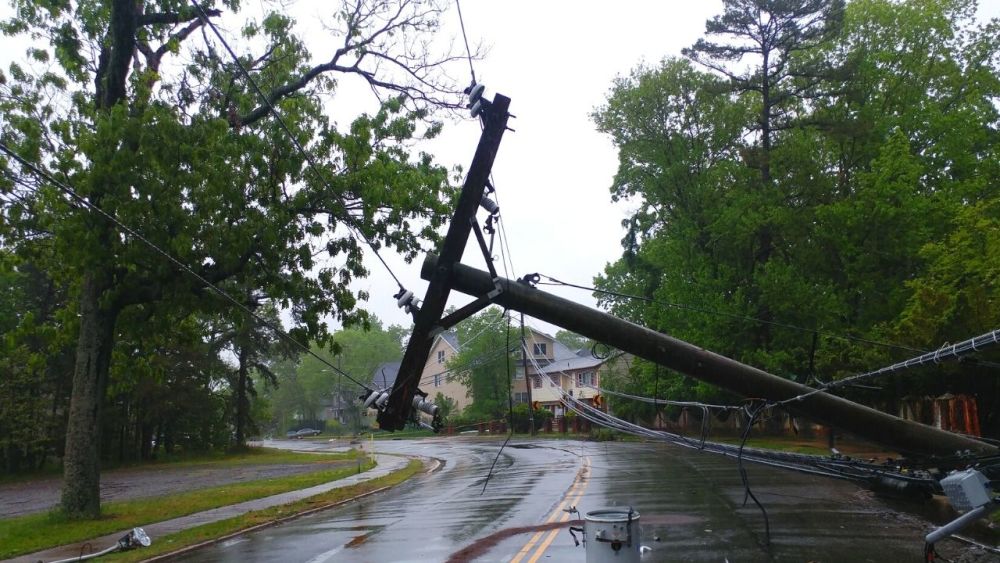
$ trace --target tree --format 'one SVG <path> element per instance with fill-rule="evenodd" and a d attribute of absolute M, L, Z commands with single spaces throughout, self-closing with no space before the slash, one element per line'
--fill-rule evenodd
<path fill-rule="evenodd" d="M 310 355 L 303 355 L 296 365 L 289 366 L 282 363 L 281 369 L 275 369 L 277 388 L 267 391 L 271 404 L 275 424 L 283 431 L 294 426 L 296 420 L 315 420 L 324 406 L 332 404 L 341 408 L 348 404 L 355 428 L 359 428 L 362 414 L 358 398 L 361 390 L 358 386 L 333 370 L 325 363 Z M 343 329 L 332 334 L 332 344 L 325 348 L 315 342 L 311 348 L 312 352 L 360 382 L 369 383 L 377 366 L 383 363 L 400 360 L 402 353 L 399 337 L 406 331 L 395 325 L 385 328 L 377 317 L 370 316 L 364 324 Z"/>
<path fill-rule="evenodd" d="M 455 400 L 442 394 L 440 391 L 433 398 L 433 403 L 438 406 L 440 417 L 443 421 L 448 421 L 451 414 L 455 412 L 456 404 Z"/>
<path fill-rule="evenodd" d="M 791 109 L 796 100 L 813 94 L 816 86 L 829 70 L 810 63 L 811 59 L 795 56 L 820 45 L 837 34 L 843 17 L 844 0 L 723 0 L 723 14 L 706 22 L 706 34 L 731 38 L 731 43 L 717 43 L 704 38 L 700 39 L 690 48 L 683 50 L 684 55 L 727 78 L 733 91 L 739 93 L 754 93 L 759 95 L 759 115 L 752 130 L 760 132 L 761 151 L 758 164 L 762 183 L 766 186 L 771 182 L 771 150 L 774 132 L 789 128 L 792 124 Z M 740 66 L 747 56 L 759 57 L 759 65 L 743 71 L 734 69 L 730 65 Z"/>
<path fill-rule="evenodd" d="M 590 348 L 594 344 L 591 340 L 567 330 L 558 330 L 555 335 L 555 339 L 567 346 L 571 350 L 576 351 Z"/>
<path fill-rule="evenodd" d="M 452 57 L 429 54 L 412 37 L 434 29 L 440 7 L 406 0 L 390 3 L 361 0 L 347 4 L 335 16 L 343 43 L 324 63 L 308 64 L 310 55 L 286 16 L 273 12 L 241 29 L 247 44 L 262 46 L 262 56 L 245 52 L 240 59 L 266 91 L 264 105 L 212 40 L 198 46 L 196 32 L 222 12 L 209 5 L 203 15 L 180 0 L 134 2 L 117 0 L 46 4 L 17 0 L 15 18 L 2 24 L 5 35 L 30 33 L 51 43 L 27 51 L 32 60 L 55 67 L 35 74 L 16 64 L 0 79 L 3 143 L 26 160 L 45 165 L 90 203 L 131 226 L 214 285 L 239 276 L 293 312 L 296 337 L 325 337 L 324 314 L 351 321 L 358 298 L 347 286 L 354 277 L 365 275 L 359 233 L 377 247 L 390 246 L 411 258 L 440 223 L 448 175 L 425 155 L 412 156 L 405 141 L 417 134 L 429 108 L 455 89 L 439 70 Z M 121 314 L 130 308 L 161 301 L 186 310 L 217 306 L 201 280 L 181 274 L 139 240 L 121 235 L 105 217 L 67 202 L 53 185 L 34 187 L 41 202 L 31 220 L 49 233 L 54 252 L 43 265 L 71 285 L 79 325 L 64 465 L 63 509 L 70 517 L 99 515 L 99 428 L 114 344 L 122 331 Z M 378 113 L 356 119 L 348 131 L 337 131 L 323 112 L 322 95 L 334 89 L 333 73 L 360 77 L 377 92 L 392 94 Z M 321 270 L 315 279 L 303 274 L 314 267 L 315 243 L 343 263 Z M 5 160 L 0 165 L 23 185 L 33 186 L 26 171 Z M 268 105 L 278 106 L 296 144 L 270 115 Z M 419 233 L 410 226 L 413 220 L 425 221 Z M 433 135 L 439 127 L 432 123 L 423 133 Z M 238 9 L 236 1 L 225 1 L 224 8 Z"/>
<path fill-rule="evenodd" d="M 519 347 L 520 337 L 518 330 L 510 327 L 503 312 L 495 307 L 491 307 L 463 321 L 456 326 L 457 339 L 461 347 L 460 351 L 448 360 L 447 366 L 469 391 L 473 402 L 464 411 L 466 417 L 480 420 L 504 418 L 510 402 L 510 382 L 513 358 L 507 346 Z"/>
<path fill-rule="evenodd" d="M 280 327 L 278 311 L 263 295 L 254 295 L 252 291 L 246 291 L 242 304 L 266 322 L 261 322 L 248 313 L 235 316 L 231 323 L 222 318 L 223 331 L 212 338 L 214 347 L 230 350 L 236 357 L 237 365 L 228 378 L 232 404 L 233 438 L 233 447 L 237 449 L 245 448 L 248 432 L 257 431 L 256 421 L 251 416 L 252 401 L 257 397 L 255 379 L 265 386 L 277 386 L 277 377 L 270 367 L 277 361 L 296 358 L 301 351 L 277 333 L 273 327 Z"/>
<path fill-rule="evenodd" d="M 376 368 L 383 363 L 401 360 L 400 336 L 405 331 L 395 324 L 385 329 L 377 317 L 371 316 L 364 324 L 343 329 L 333 334 L 331 350 L 319 353 L 340 369 L 362 383 L 371 383 Z M 299 367 L 299 376 L 308 394 L 318 398 L 325 403 L 332 401 L 347 408 L 355 428 L 360 428 L 364 409 L 358 400 L 361 390 L 358 385 L 322 366 L 313 358 L 306 357 Z"/>
<path fill-rule="evenodd" d="M 760 129 L 760 91 L 721 87 L 686 62 L 668 59 L 657 68 L 640 68 L 616 82 L 606 104 L 595 113 L 596 122 L 619 146 L 620 163 L 611 198 L 636 200 L 620 260 L 608 265 L 597 286 L 641 299 L 602 295 L 601 302 L 618 314 L 740 360 L 801 381 L 833 379 L 897 361 L 945 341 L 963 341 L 989 322 L 992 298 L 988 260 L 974 259 L 991 244 L 979 231 L 991 229 L 999 174 L 996 162 L 1000 122 L 995 101 L 1000 88 L 998 22 L 976 27 L 973 2 L 858 0 L 847 5 L 837 35 L 822 34 L 789 53 L 782 65 L 789 72 L 809 67 L 850 68 L 850 74 L 825 73 L 814 82 L 789 74 L 771 84 L 778 90 L 809 85 L 815 97 L 784 97 L 769 118 L 781 118 L 769 126 L 768 187 L 762 190 L 761 170 L 746 165 L 754 140 L 744 133 Z M 957 363 L 948 379 L 929 369 L 879 393 L 847 392 L 866 400 L 890 405 L 911 390 L 984 390 L 980 397 L 995 397 L 996 391 L 970 383 L 983 368 Z M 716 390 L 640 364 L 622 385 L 645 394 L 677 393 L 682 398 L 728 398 Z M 704 63 L 711 52 L 736 57 L 741 50 L 732 44 L 690 54 Z M 772 15 L 745 22 L 757 31 L 778 20 Z M 734 74 L 731 83 L 767 76 L 768 72 Z M 738 21 L 727 11 L 718 24 Z M 727 72 L 724 58 L 712 63 Z M 976 303 L 975 313 L 961 302 Z"/>
<path fill-rule="evenodd" d="M 71 336 L 74 317 L 62 308 L 66 305 L 66 290 L 43 272 L 27 264 L 19 264 L 17 257 L 0 248 L 0 348 L 0 471 L 10 473 L 35 470 L 53 456 L 61 455 L 59 443 L 65 424 L 62 413 L 68 397 L 69 380 L 66 374 L 72 367 Z"/>

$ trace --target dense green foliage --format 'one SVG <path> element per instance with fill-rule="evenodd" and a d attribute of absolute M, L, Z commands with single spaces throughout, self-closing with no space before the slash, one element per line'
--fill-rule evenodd
<path fill-rule="evenodd" d="M 303 355 L 299 362 L 278 362 L 273 370 L 276 384 L 266 388 L 264 399 L 268 407 L 267 431 L 281 436 L 288 430 L 303 427 L 322 428 L 323 408 L 331 406 L 344 411 L 335 414 L 344 419 L 345 431 L 356 432 L 365 426 L 364 413 L 358 400 L 360 388 L 314 357 Z M 368 328 L 354 327 L 338 331 L 332 336 L 333 344 L 328 350 L 314 344 L 312 349 L 317 355 L 344 372 L 364 383 L 372 383 L 375 369 L 382 363 L 401 360 L 402 354 L 402 340 L 406 334 L 402 328 L 395 325 L 385 328 L 377 318 L 372 317 Z"/>
<path fill-rule="evenodd" d="M 240 16 L 238 0 L 206 3 L 208 18 L 220 18 L 223 10 L 244 22 L 230 41 L 269 99 L 266 105 L 205 27 L 204 19 L 184 0 L 83 0 L 78 2 L 13 0 L 13 18 L 0 23 L 0 32 L 32 44 L 23 59 L 0 72 L 0 140 L 22 158 L 46 169 L 88 201 L 135 230 L 201 276 L 188 275 L 136 237 L 125 234 L 107 218 L 69 200 L 63 192 L 6 156 L 0 158 L 0 193 L 5 195 L 0 234 L 4 290 L 12 287 L 16 322 L 4 327 L 2 377 L 6 398 L 24 407 L 3 416 L 2 428 L 17 433 L 16 441 L 0 444 L 4 465 L 37 464 L 39 439 L 65 440 L 63 505 L 69 515 L 97 516 L 100 461 L 116 451 L 147 453 L 159 426 L 184 425 L 165 434 L 164 441 L 196 440 L 205 445 L 244 439 L 252 392 L 249 371 L 267 372 L 270 352 L 255 345 L 275 336 L 254 328 L 245 313 L 207 288 L 205 281 L 222 287 L 246 307 L 287 311 L 297 339 L 329 341 L 328 322 L 361 323 L 367 315 L 357 307 L 367 293 L 350 289 L 351 281 L 368 274 L 363 262 L 364 240 L 411 257 L 434 237 L 450 194 L 447 173 L 410 141 L 440 130 L 427 113 L 457 90 L 440 67 L 452 57 L 427 52 L 417 38 L 435 29 L 441 8 L 434 3 L 354 1 L 330 8 L 330 34 L 340 43 L 333 53 L 318 53 L 318 65 L 281 5 L 260 6 L 262 14 Z M 358 77 L 381 94 L 381 108 L 338 125 L 326 107 L 336 92 L 335 75 Z M 239 374 L 219 359 L 222 348 L 236 354 Z M 291 134 L 270 115 L 269 103 L 277 106 Z M 215 328 L 233 335 L 222 344 L 211 337 Z M 221 405 L 230 420 L 217 416 Z M 171 411 L 175 399 L 183 412 Z"/>
<path fill-rule="evenodd" d="M 726 0 L 724 15 L 709 22 L 710 41 L 701 41 L 685 53 L 695 60 L 668 58 L 655 67 L 643 66 L 617 81 L 593 119 L 620 149 L 620 166 L 611 190 L 614 200 L 629 200 L 638 208 L 628 221 L 623 255 L 598 278 L 599 287 L 652 299 L 654 303 L 609 296 L 600 297 L 615 313 L 797 381 L 830 380 L 883 365 L 997 328 L 1000 320 L 997 250 L 1000 230 L 1000 22 L 976 26 L 972 0 L 854 0 L 842 10 L 821 10 L 827 2 Z M 899 398 L 950 391 L 978 394 L 985 429 L 1000 434 L 1000 386 L 994 368 L 953 362 L 881 380 L 883 391 L 853 396 L 892 409 Z M 727 399 L 721 391 L 641 363 L 621 386 L 646 395 L 684 399 Z M 768 60 L 759 47 L 784 33 Z M 752 14 L 754 26 L 737 25 Z M 790 32 L 809 24 L 815 32 Z M 874 345 L 859 338 L 904 346 Z"/>
<path fill-rule="evenodd" d="M 520 333 L 517 327 L 512 327 L 505 313 L 496 307 L 491 307 L 457 324 L 456 331 L 461 350 L 448 360 L 447 366 L 469 391 L 472 402 L 463 410 L 462 422 L 498 420 L 506 418 L 509 410 L 510 391 L 517 354 L 503 353 L 506 349 L 519 347 Z"/>

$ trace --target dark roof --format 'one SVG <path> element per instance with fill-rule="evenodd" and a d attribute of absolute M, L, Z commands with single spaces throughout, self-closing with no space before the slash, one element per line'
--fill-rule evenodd
<path fill-rule="evenodd" d="M 379 365 L 372 374 L 372 385 L 377 389 L 387 389 L 392 387 L 396 379 L 401 365 L 401 361 L 387 362 Z"/>
<path fill-rule="evenodd" d="M 440 333 L 441 338 L 447 342 L 450 346 L 456 350 L 460 350 L 459 344 L 456 333 L 451 331 L 447 331 Z"/>

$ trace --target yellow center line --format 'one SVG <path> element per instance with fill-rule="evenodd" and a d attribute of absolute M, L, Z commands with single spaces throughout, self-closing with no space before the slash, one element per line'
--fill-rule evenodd
<path fill-rule="evenodd" d="M 565 512 L 564 508 L 575 506 L 579 501 L 587 485 L 587 478 L 589 474 L 590 458 L 587 456 L 582 470 L 577 476 L 561 502 L 555 508 L 545 523 L 549 524 L 558 520 L 563 523 L 569 519 L 569 514 Z M 519 563 L 532 549 L 545 533 L 544 531 L 538 531 L 531 538 L 519 551 L 510 563 Z M 558 532 L 557 528 L 551 531 L 548 538 L 542 544 L 539 549 L 529 561 L 529 563 L 535 562 L 545 550 Z M 574 493 L 577 493 L 574 499 Z"/>
<path fill-rule="evenodd" d="M 550 531 L 548 536 L 546 538 L 540 545 L 533 555 L 528 561 L 528 563 L 536 563 L 541 557 L 558 534 L 561 529 L 557 528 Z M 574 506 L 578 504 L 584 493 L 586 486 L 585 484 L 579 491 L 576 497 L 570 502 L 570 506 Z M 560 522 L 565 522 L 569 520 L 570 516 L 568 513 L 564 513 L 562 519 L 561 517 Z"/>

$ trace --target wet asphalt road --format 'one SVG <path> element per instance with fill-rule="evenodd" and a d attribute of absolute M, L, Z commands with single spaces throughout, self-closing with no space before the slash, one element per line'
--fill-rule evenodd
<path fill-rule="evenodd" d="M 539 561 L 585 561 L 584 547 L 576 547 L 566 528 L 520 533 L 503 538 L 505 530 L 570 519 L 563 507 L 574 504 L 581 512 L 630 505 L 640 512 L 642 543 L 652 548 L 642 561 L 922 561 L 922 537 L 932 526 L 918 516 L 894 511 L 880 499 L 850 483 L 760 466 L 748 466 L 751 487 L 769 512 L 771 545 L 766 547 L 764 519 L 752 502 L 743 507 L 744 494 L 735 461 L 673 446 L 637 443 L 601 443 L 547 440 L 512 442 L 500 457 L 484 494 L 479 493 L 501 442 L 455 438 L 413 441 L 384 441 L 375 443 L 380 452 L 428 456 L 444 461 L 440 470 L 419 476 L 394 489 L 348 505 L 242 536 L 190 554 L 183 561 L 251 563 L 258 561 L 341 562 L 396 562 L 466 560 L 532 563 Z M 944 542 L 938 547 L 942 555 L 967 561 L 990 560 L 955 542 Z M 464 547 L 479 551 L 456 555 Z M 301 441 L 284 445 L 302 447 Z"/>

